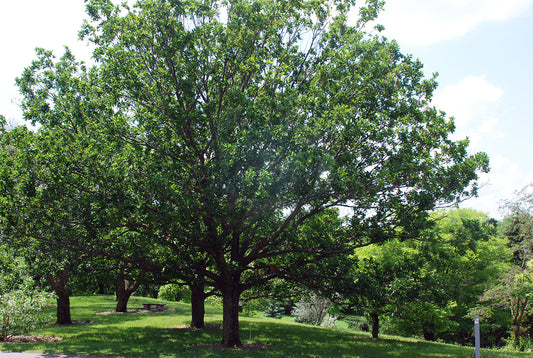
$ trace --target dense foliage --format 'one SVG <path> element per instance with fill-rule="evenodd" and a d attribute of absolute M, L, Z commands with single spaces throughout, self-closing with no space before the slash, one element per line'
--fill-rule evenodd
<path fill-rule="evenodd" d="M 430 104 L 436 81 L 424 77 L 421 63 L 402 53 L 397 44 L 367 30 L 383 3 L 371 0 L 360 11 L 357 23 L 351 26 L 346 19 L 354 1 L 250 1 L 244 0 L 191 2 L 141 0 L 132 9 L 104 0 L 86 0 L 89 19 L 80 34 L 95 46 L 93 68 L 77 62 L 68 50 L 59 60 L 45 50 L 37 50 L 37 57 L 17 81 L 23 96 L 24 118 L 40 127 L 35 133 L 20 128 L 1 136 L 7 145 L 2 148 L 2 233 L 11 244 L 33 248 L 46 259 L 40 261 L 53 282 L 75 275 L 80 267 L 116 270 L 123 294 L 130 294 L 126 284 L 140 278 L 147 282 L 173 282 L 190 287 L 193 326 L 203 327 L 204 299 L 211 294 L 223 296 L 223 343 L 227 346 L 240 345 L 239 328 L 240 299 L 263 293 L 275 279 L 330 293 L 340 292 L 354 270 L 359 282 L 376 289 L 373 299 L 362 285 L 351 287 L 348 295 L 366 294 L 367 306 L 381 306 L 378 316 L 397 299 L 382 290 L 373 280 L 414 282 L 416 291 L 440 275 L 442 267 L 416 266 L 420 275 L 410 278 L 408 270 L 387 259 L 384 265 L 370 258 L 351 267 L 349 254 L 358 248 L 395 239 L 404 240 L 423 236 L 430 228 L 429 212 L 441 204 L 456 202 L 476 193 L 477 174 L 489 168 L 485 153 L 468 154 L 468 140 L 452 141 L 453 122 Z M 443 258 L 458 247 L 462 256 L 470 254 L 468 244 L 457 240 L 437 249 L 429 245 L 411 248 L 437 266 Z M 430 290 L 424 300 L 439 305 L 452 300 Z M 390 262 L 394 275 L 384 275 Z M 441 281 L 450 286 L 448 277 L 444 274 Z M 376 302 L 377 294 L 388 300 Z"/>

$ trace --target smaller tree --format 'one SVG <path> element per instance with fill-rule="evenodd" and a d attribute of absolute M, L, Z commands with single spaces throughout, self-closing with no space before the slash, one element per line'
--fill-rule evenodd
<path fill-rule="evenodd" d="M 416 286 L 413 280 L 413 274 L 416 270 L 417 264 L 415 252 L 397 240 L 393 240 L 382 245 L 374 245 L 358 250 L 354 258 L 353 271 L 353 283 L 350 288 L 352 292 L 346 296 L 351 305 L 362 307 L 370 319 L 371 330 L 373 339 L 379 339 L 380 321 L 381 315 L 393 311 L 410 297 L 412 297 L 411 291 L 415 290 Z"/>
<path fill-rule="evenodd" d="M 515 266 L 509 268 L 508 272 L 502 275 L 502 277 L 483 294 L 481 301 L 489 302 L 489 313 L 485 310 L 477 310 L 483 314 L 490 315 L 490 310 L 500 306 L 509 309 L 512 319 L 512 327 L 513 345 L 516 349 L 520 348 L 521 337 L 526 336 L 526 330 L 523 324 L 528 313 L 531 313 L 531 304 L 533 300 L 533 260 L 527 263 L 525 270 Z"/>

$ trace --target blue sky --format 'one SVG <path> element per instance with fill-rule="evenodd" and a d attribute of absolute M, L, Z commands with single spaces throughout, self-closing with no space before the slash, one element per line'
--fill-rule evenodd
<path fill-rule="evenodd" d="M 398 41 L 403 51 L 421 60 L 428 75 L 438 72 L 439 87 L 434 97 L 434 104 L 456 120 L 456 138 L 470 137 L 472 152 L 486 151 L 491 159 L 491 173 L 482 177 L 483 187 L 478 198 L 469 200 L 462 205 L 486 212 L 499 219 L 502 214 L 498 209 L 503 199 L 511 199 L 514 192 L 533 181 L 533 169 L 531 157 L 533 150 L 533 111 L 531 107 L 533 103 L 533 49 L 531 38 L 533 34 L 533 0 L 389 0 L 378 22 L 386 26 L 385 35 Z M 11 122 L 21 121 L 21 115 L 14 80 L 33 59 L 35 47 L 45 47 L 61 55 L 63 45 L 68 45 L 80 57 L 88 57 L 89 49 L 77 40 L 77 32 L 85 15 L 83 0 L 19 0 L 0 2 L 0 46 L 3 50 L 0 69 L 0 112 Z"/>
<path fill-rule="evenodd" d="M 502 200 L 513 199 L 513 193 L 533 181 L 533 169 L 531 157 L 533 150 L 533 113 L 530 108 L 533 104 L 532 82 L 533 78 L 533 50 L 531 37 L 533 33 L 533 0 L 427 0 L 422 2 L 415 0 L 390 0 L 385 6 L 385 11 L 378 21 L 386 26 L 386 35 L 397 40 L 405 53 L 409 53 L 423 62 L 426 74 L 439 73 L 439 87 L 434 97 L 434 104 L 456 120 L 456 134 L 458 138 L 468 137 L 471 141 L 471 150 L 488 152 L 491 162 L 491 172 L 480 179 L 486 185 L 480 190 L 479 197 L 465 202 L 462 206 L 488 212 L 491 216 L 500 218 L 503 213 L 499 210 Z"/>

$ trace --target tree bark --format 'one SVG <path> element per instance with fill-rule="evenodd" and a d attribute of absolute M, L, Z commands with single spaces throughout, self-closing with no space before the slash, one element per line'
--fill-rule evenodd
<path fill-rule="evenodd" d="M 370 313 L 372 328 L 372 338 L 377 340 L 379 335 L 379 314 L 374 312 L 372 313 Z"/>
<path fill-rule="evenodd" d="M 70 309 L 70 295 L 65 291 L 56 291 L 57 298 L 56 300 L 57 304 L 56 319 L 56 324 L 61 325 L 65 325 L 72 324 L 72 321 Z"/>
<path fill-rule="evenodd" d="M 137 289 L 140 285 L 138 281 L 131 284 L 130 281 L 125 278 L 125 272 L 120 272 L 117 276 L 116 294 L 117 304 L 115 310 L 117 312 L 127 312 L 127 305 L 130 297 Z"/>
<path fill-rule="evenodd" d="M 515 298 L 514 306 L 512 311 L 513 315 L 512 324 L 513 343 L 515 348 L 520 348 L 520 338 L 522 334 L 522 322 L 524 314 L 528 306 L 528 298 L 520 299 L 520 297 Z"/>
<path fill-rule="evenodd" d="M 224 346 L 228 347 L 241 346 L 239 331 L 239 311 L 240 287 L 240 273 L 225 273 L 223 279 L 224 283 L 222 288 L 223 304 L 223 338 L 222 342 Z"/>
<path fill-rule="evenodd" d="M 423 334 L 424 340 L 429 341 L 435 341 L 435 333 L 431 331 L 425 330 L 424 330 Z"/>
<path fill-rule="evenodd" d="M 52 274 L 47 275 L 47 280 L 52 287 L 57 297 L 56 302 L 57 306 L 56 315 L 56 324 L 61 325 L 65 325 L 72 324 L 71 314 L 70 309 L 70 295 L 66 287 L 69 279 L 69 274 L 66 270 L 62 270 L 55 278 Z"/>
<path fill-rule="evenodd" d="M 204 321 L 205 313 L 205 296 L 204 287 L 205 285 L 203 281 L 190 285 L 191 293 L 191 308 L 192 314 L 191 327 L 199 329 L 203 328 L 205 323 Z"/>

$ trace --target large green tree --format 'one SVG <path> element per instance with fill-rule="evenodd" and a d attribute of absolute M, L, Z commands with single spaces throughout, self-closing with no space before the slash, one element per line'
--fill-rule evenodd
<path fill-rule="evenodd" d="M 280 276 L 272 272 L 272 262 L 278 258 L 296 271 L 313 270 L 317 261 L 357 246 L 398 236 L 412 236 L 425 224 L 426 212 L 439 203 L 453 201 L 476 193 L 477 170 L 487 170 L 486 154 L 467 155 L 467 140 L 455 142 L 448 137 L 454 130 L 453 122 L 429 104 L 436 81 L 424 78 L 421 63 L 401 53 L 397 44 L 366 31 L 363 26 L 375 17 L 382 3 L 373 0 L 361 10 L 358 23 L 350 27 L 346 18 L 353 1 L 250 1 L 244 0 L 191 2 L 142 0 L 132 10 L 116 7 L 110 0 L 87 0 L 88 21 L 81 34 L 96 46 L 94 54 L 99 81 L 95 84 L 109 109 L 104 132 L 117 143 L 129 143 L 135 152 L 139 181 L 132 196 L 139 198 L 138 207 L 150 222 L 143 223 L 155 233 L 148 239 L 174 250 L 177 262 L 184 262 L 178 251 L 199 254 L 188 270 L 206 279 L 223 297 L 223 345 L 240 345 L 238 323 L 239 299 L 244 291 Z M 345 207 L 349 212 L 342 235 L 301 239 L 296 233 L 301 225 L 331 207 Z M 71 88 L 74 99 L 78 89 Z"/>

